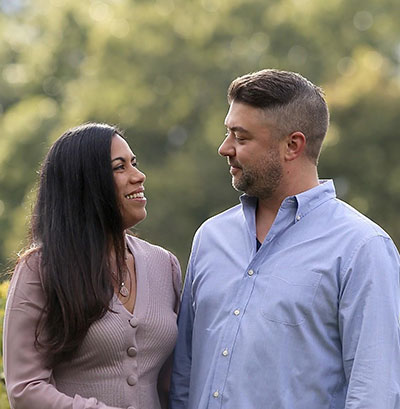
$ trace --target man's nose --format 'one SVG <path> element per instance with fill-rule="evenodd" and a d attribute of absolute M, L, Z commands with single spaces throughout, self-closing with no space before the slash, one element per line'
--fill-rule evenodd
<path fill-rule="evenodd" d="M 222 156 L 234 156 L 235 154 L 235 150 L 233 145 L 230 140 L 230 138 L 231 137 L 227 136 L 222 143 L 218 149 L 218 154 Z"/>

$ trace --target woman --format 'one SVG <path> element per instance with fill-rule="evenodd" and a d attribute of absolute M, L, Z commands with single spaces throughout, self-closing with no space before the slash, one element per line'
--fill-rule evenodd
<path fill-rule="evenodd" d="M 166 397 L 169 380 L 169 357 L 172 352 L 177 334 L 176 319 L 180 286 L 180 267 L 175 256 L 163 249 L 126 234 L 126 230 L 146 218 L 144 187 L 145 175 L 138 170 L 135 156 L 118 129 L 104 124 L 87 124 L 65 132 L 52 146 L 42 166 L 38 195 L 32 218 L 32 249 L 21 258 L 12 277 L 6 308 L 4 327 L 4 367 L 8 394 L 12 409 L 157 409 L 166 407 Z"/>

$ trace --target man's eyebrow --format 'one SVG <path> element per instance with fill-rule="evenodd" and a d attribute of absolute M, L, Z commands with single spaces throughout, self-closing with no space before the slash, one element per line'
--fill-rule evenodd
<path fill-rule="evenodd" d="M 111 162 L 113 162 L 119 160 L 123 162 L 124 163 L 126 162 L 125 158 L 121 157 L 117 157 L 111 160 Z M 135 160 L 136 160 L 136 156 L 132 156 L 131 158 L 131 162 Z"/>
<path fill-rule="evenodd" d="M 238 126 L 230 127 L 226 126 L 227 129 L 234 132 L 248 133 L 250 132 L 245 129 L 245 128 Z"/>

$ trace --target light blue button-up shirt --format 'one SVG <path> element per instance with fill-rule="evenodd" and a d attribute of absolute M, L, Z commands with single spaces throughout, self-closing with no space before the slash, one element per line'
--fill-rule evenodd
<path fill-rule="evenodd" d="M 400 409 L 399 255 L 392 241 L 382 229 L 336 197 L 332 181 L 327 181 L 314 188 L 284 200 L 273 224 L 260 249 L 256 250 L 256 199 L 243 195 L 240 204 L 206 221 L 196 233 L 188 268 L 179 319 L 179 334 L 175 352 L 170 404 L 173 409 Z"/>

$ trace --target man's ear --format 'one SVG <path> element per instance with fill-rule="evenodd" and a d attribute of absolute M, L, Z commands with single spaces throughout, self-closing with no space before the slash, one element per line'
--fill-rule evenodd
<path fill-rule="evenodd" d="M 297 131 L 287 136 L 286 141 L 284 157 L 287 161 L 291 161 L 299 157 L 303 152 L 306 146 L 306 136 L 301 132 Z"/>

